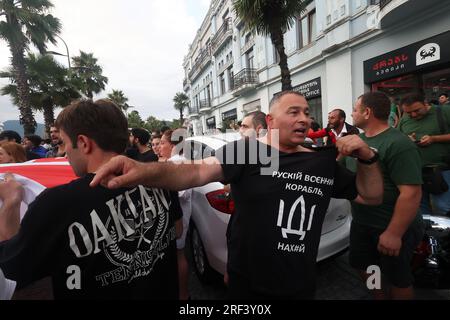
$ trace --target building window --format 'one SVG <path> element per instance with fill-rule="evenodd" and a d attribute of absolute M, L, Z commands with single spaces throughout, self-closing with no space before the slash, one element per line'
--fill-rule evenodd
<path fill-rule="evenodd" d="M 234 73 L 232 69 L 232 65 L 231 67 L 227 69 L 228 76 L 229 82 L 229 89 L 230 91 L 233 90 L 234 86 Z"/>
<path fill-rule="evenodd" d="M 299 45 L 298 48 L 300 49 L 314 41 L 317 35 L 316 20 L 316 14 L 315 10 L 309 13 L 300 19 L 297 20 L 298 30 L 298 41 Z"/>
<path fill-rule="evenodd" d="M 220 76 L 219 74 L 219 83 L 220 91 L 221 95 L 225 94 L 226 91 L 225 86 L 225 80 L 223 72 Z"/>
<path fill-rule="evenodd" d="M 253 48 L 251 49 L 246 53 L 247 67 L 247 68 L 252 69 L 254 68 L 254 53 Z"/>

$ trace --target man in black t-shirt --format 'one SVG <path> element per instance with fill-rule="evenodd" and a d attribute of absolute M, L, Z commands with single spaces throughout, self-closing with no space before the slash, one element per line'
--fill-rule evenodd
<path fill-rule="evenodd" d="M 0 211 L 0 267 L 6 278 L 16 281 L 19 289 L 38 279 L 51 276 L 55 299 L 178 299 L 178 280 L 174 221 L 182 217 L 177 195 L 161 189 L 141 186 L 111 190 L 102 187 L 90 188 L 89 184 L 98 168 L 110 159 L 124 151 L 128 137 L 127 121 L 120 109 L 108 100 L 91 101 L 87 100 L 73 103 L 65 108 L 58 117 L 56 125 L 59 129 L 68 159 L 74 171 L 80 178 L 64 185 L 45 190 L 30 204 L 22 221 L 19 225 L 19 214 L 23 191 L 21 185 L 10 176 L 0 183 L 0 198 L 4 201 Z"/>
<path fill-rule="evenodd" d="M 261 138 L 240 140 L 229 144 L 217 151 L 215 157 L 205 159 L 202 163 L 177 165 L 168 163 L 142 164 L 123 157 L 116 157 L 99 169 L 91 187 L 101 183 L 109 188 L 114 188 L 139 184 L 163 186 L 172 190 L 182 190 L 215 181 L 231 183 L 235 205 L 235 209 L 228 246 L 229 297 L 233 299 L 250 299 L 254 298 L 285 299 L 313 298 L 315 288 L 315 264 L 323 220 L 331 197 L 352 199 L 365 204 L 379 204 L 382 198 L 382 179 L 380 169 L 376 163 L 377 153 L 371 149 L 356 135 L 341 138 L 336 145 L 343 155 L 354 155 L 360 159 L 356 176 L 336 163 L 336 149 L 329 148 L 323 151 L 315 152 L 302 146 L 310 126 L 309 109 L 306 99 L 296 92 L 287 91 L 273 98 L 270 105 L 270 111 L 267 116 L 268 134 Z"/>
<path fill-rule="evenodd" d="M 147 162 L 158 161 L 158 157 L 148 146 L 150 138 L 150 133 L 146 130 L 142 128 L 133 128 L 130 133 L 129 140 L 132 147 L 138 149 L 134 156 L 135 157 L 131 156 L 132 159 L 142 162 Z"/>

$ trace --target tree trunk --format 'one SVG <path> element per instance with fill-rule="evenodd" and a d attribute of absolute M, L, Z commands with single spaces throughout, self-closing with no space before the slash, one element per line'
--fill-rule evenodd
<path fill-rule="evenodd" d="M 179 109 L 180 115 L 180 124 L 182 127 L 183 123 L 183 108 L 181 108 Z"/>
<path fill-rule="evenodd" d="M 271 31 L 271 39 L 279 55 L 280 59 L 279 64 L 281 75 L 282 91 L 288 90 L 292 90 L 292 86 L 291 81 L 289 68 L 288 67 L 287 56 L 285 52 L 284 42 L 284 38 L 283 33 L 281 29 Z"/>
<path fill-rule="evenodd" d="M 12 64 L 14 72 L 14 77 L 17 84 L 17 92 L 19 105 L 18 106 L 20 114 L 20 122 L 24 128 L 24 135 L 34 134 L 36 129 L 36 123 L 31 107 L 29 89 L 26 72 L 24 53 L 24 44 L 10 44 L 11 51 L 12 57 Z"/>
<path fill-rule="evenodd" d="M 44 107 L 43 105 L 43 110 L 45 125 L 45 134 L 47 138 L 50 138 L 50 128 L 54 123 L 54 112 L 53 103 L 51 102 L 45 102 Z"/>

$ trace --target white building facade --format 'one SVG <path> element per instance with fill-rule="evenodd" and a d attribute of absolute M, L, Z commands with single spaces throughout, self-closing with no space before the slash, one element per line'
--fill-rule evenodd
<path fill-rule="evenodd" d="M 351 124 L 350 115 L 354 101 L 363 93 L 372 90 L 382 90 L 395 99 L 410 91 L 422 90 L 430 101 L 437 98 L 441 93 L 450 93 L 450 7 L 450 0 L 316 0 L 296 19 L 294 27 L 285 34 L 285 46 L 293 89 L 302 92 L 308 100 L 312 114 L 321 125 L 326 125 L 328 112 L 336 108 L 344 109 Z M 213 0 L 206 16 L 191 45 L 183 64 L 185 72 L 184 90 L 190 99 L 189 118 L 195 135 L 207 134 L 228 126 L 230 122 L 241 120 L 246 114 L 256 110 L 267 112 L 269 103 L 273 96 L 281 90 L 280 71 L 275 50 L 269 38 L 253 34 L 244 29 L 242 23 L 235 15 L 231 0 Z"/>

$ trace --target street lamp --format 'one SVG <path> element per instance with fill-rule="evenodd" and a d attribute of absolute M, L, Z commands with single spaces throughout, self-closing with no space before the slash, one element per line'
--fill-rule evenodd
<path fill-rule="evenodd" d="M 56 35 L 63 43 L 65 45 L 67 54 L 66 55 L 53 51 L 46 51 L 47 54 L 57 55 L 62 56 L 66 56 L 68 60 L 68 66 L 69 70 L 71 69 L 70 56 L 68 47 L 65 41 L 58 35 Z"/>

